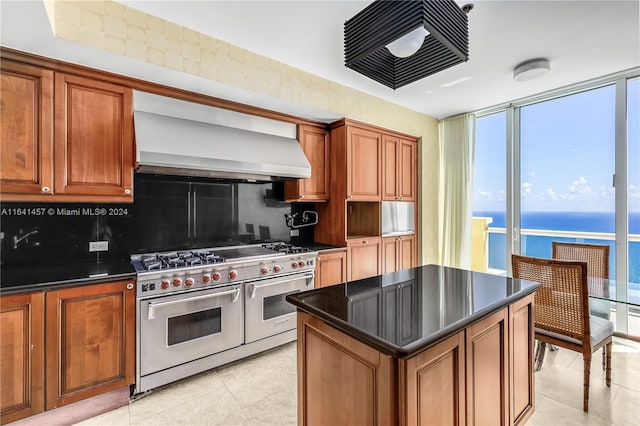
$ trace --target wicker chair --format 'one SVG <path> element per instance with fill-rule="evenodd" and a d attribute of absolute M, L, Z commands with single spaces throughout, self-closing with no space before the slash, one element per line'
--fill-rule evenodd
<path fill-rule="evenodd" d="M 611 357 L 613 325 L 610 321 L 589 315 L 587 268 L 587 262 L 536 258 L 513 255 L 512 260 L 513 277 L 539 282 L 542 286 L 535 292 L 535 338 L 543 348 L 547 343 L 582 353 L 584 366 L 583 410 L 588 413 L 589 384 L 592 353 L 602 347 L 606 347 L 606 385 L 610 388 L 611 378 Z M 536 370 L 541 364 L 541 360 L 536 359 Z"/>
<path fill-rule="evenodd" d="M 609 261 L 610 245 L 588 244 L 552 241 L 552 258 L 564 260 L 587 261 L 587 273 L 588 277 L 609 279 Z M 606 300 L 594 300 L 590 300 L 590 315 L 597 316 L 608 320 L 610 317 L 610 302 Z M 605 369 L 606 357 L 605 351 L 603 347 L 602 360 L 602 368 Z M 608 288 L 600 291 L 607 291 L 608 292 Z"/>

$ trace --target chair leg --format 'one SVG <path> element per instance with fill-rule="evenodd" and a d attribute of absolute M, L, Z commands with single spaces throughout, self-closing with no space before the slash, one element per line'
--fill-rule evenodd
<path fill-rule="evenodd" d="M 612 350 L 612 343 L 608 343 L 604 349 L 606 350 L 606 386 L 609 387 L 611 386 L 611 372 Z"/>
<path fill-rule="evenodd" d="M 546 343 L 544 342 L 538 341 L 537 343 L 534 363 L 535 369 L 535 371 L 540 371 L 541 368 L 543 363 L 546 349 Z"/>
<path fill-rule="evenodd" d="M 589 395 L 590 377 L 591 357 L 591 353 L 587 356 L 583 355 L 584 367 L 584 380 L 583 403 L 583 411 L 588 413 L 589 405 Z"/>
<path fill-rule="evenodd" d="M 606 346 L 602 348 L 602 369 L 605 370 L 606 370 Z"/>

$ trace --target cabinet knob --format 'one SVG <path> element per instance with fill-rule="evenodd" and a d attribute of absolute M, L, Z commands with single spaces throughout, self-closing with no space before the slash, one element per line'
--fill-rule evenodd
<path fill-rule="evenodd" d="M 317 256 L 317 261 L 320 262 L 321 261 L 321 257 L 319 256 Z"/>
<path fill-rule="evenodd" d="M 352 195 L 348 195 L 347 198 L 351 199 L 352 197 Z"/>
<path fill-rule="evenodd" d="M 42 187 L 41 191 L 44 193 L 49 193 L 51 191 L 50 188 L 51 187 L 45 186 L 43 187 Z"/>
<path fill-rule="evenodd" d="M 363 240 L 363 244 L 368 244 L 368 241 L 367 240 Z"/>
<path fill-rule="evenodd" d="M 402 200 L 404 198 L 401 196 L 400 195 L 399 200 Z"/>
<path fill-rule="evenodd" d="M 124 194 L 128 195 L 131 194 L 131 190 L 127 188 L 127 189 L 124 190 Z"/>
<path fill-rule="evenodd" d="M 134 288 L 134 284 L 132 283 L 128 283 L 126 287 L 128 290 L 132 290 Z"/>
<path fill-rule="evenodd" d="M 304 194 L 301 194 L 300 197 L 302 199 L 306 198 L 305 197 Z"/>

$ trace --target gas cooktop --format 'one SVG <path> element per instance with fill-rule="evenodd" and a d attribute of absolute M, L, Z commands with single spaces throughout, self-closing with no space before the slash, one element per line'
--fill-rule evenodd
<path fill-rule="evenodd" d="M 310 252 L 310 249 L 282 242 L 260 244 L 198 249 L 141 254 L 132 256 L 131 261 L 137 273 L 164 270 L 171 270 L 196 266 L 240 261 L 267 258 Z"/>

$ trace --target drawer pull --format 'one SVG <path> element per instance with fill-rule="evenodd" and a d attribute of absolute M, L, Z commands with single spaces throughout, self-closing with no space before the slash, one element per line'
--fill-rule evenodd
<path fill-rule="evenodd" d="M 127 189 L 124 190 L 124 194 L 128 195 L 131 194 L 131 190 L 127 188 Z"/>
<path fill-rule="evenodd" d="M 128 283 L 126 287 L 128 290 L 132 290 L 134 287 L 133 283 Z"/>
<path fill-rule="evenodd" d="M 42 187 L 41 191 L 44 193 L 49 193 L 51 191 L 50 188 L 51 187 L 45 186 L 43 187 Z"/>

